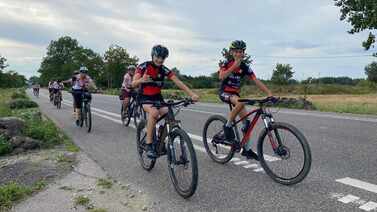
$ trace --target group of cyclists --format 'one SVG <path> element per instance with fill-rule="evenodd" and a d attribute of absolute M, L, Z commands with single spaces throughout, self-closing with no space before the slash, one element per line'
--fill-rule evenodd
<path fill-rule="evenodd" d="M 240 98 L 241 79 L 246 78 L 254 82 L 258 88 L 266 94 L 267 98 L 262 101 L 267 102 L 276 102 L 277 100 L 272 93 L 256 76 L 252 68 L 248 64 L 244 62 L 246 46 L 245 42 L 241 40 L 235 40 L 230 43 L 229 50 L 231 58 L 221 63 L 218 72 L 221 83 L 218 94 L 221 101 L 230 105 L 230 111 L 226 118 L 222 117 L 223 121 L 219 133 L 214 136 L 212 143 L 215 146 L 219 144 L 230 144 L 232 152 L 230 158 L 233 156 L 233 152 L 239 152 L 248 159 L 260 160 L 262 164 L 265 162 L 259 148 L 257 154 L 252 150 L 252 144 L 246 140 L 240 143 L 238 131 L 235 132 L 234 125 L 242 121 L 243 125 L 241 130 L 247 138 L 261 113 L 266 126 L 266 131 L 274 130 L 277 141 L 277 143 L 268 131 L 268 135 L 274 150 L 280 157 L 289 157 L 289 149 L 282 142 L 278 130 L 279 126 L 269 125 L 269 122 L 273 122 L 272 116 L 267 113 L 262 109 L 247 112 L 245 106 L 251 103 Z M 174 82 L 177 87 L 185 92 L 190 98 L 190 103 L 199 101 L 199 96 L 187 86 L 176 76 L 174 72 L 164 65 L 165 60 L 169 55 L 169 51 L 164 45 L 154 45 L 151 51 L 151 60 L 142 63 L 137 66 L 131 64 L 126 68 L 121 87 L 120 97 L 122 108 L 127 109 L 130 103 L 132 98 L 137 98 L 138 105 L 146 115 L 143 124 L 146 130 L 143 149 L 150 160 L 154 160 L 159 157 L 160 151 L 157 151 L 157 147 L 156 142 L 161 143 L 155 135 L 155 130 L 156 124 L 168 114 L 167 117 L 175 116 L 172 112 L 171 105 L 165 103 L 164 99 L 161 93 L 165 80 L 168 79 Z M 77 71 L 75 71 L 70 79 L 63 81 L 57 80 L 49 82 L 49 86 L 50 96 L 60 92 L 64 88 L 64 84 L 70 84 L 72 88 L 74 115 L 77 126 L 80 122 L 80 113 L 82 105 L 86 102 L 86 96 L 88 89 L 98 90 L 93 80 L 88 74 L 88 69 L 83 66 Z M 298 181 L 294 176 L 295 181 L 288 181 L 281 180 L 282 184 L 296 183 L 302 180 L 306 175 L 310 167 L 310 151 L 307 145 L 306 153 L 309 162 L 305 163 L 306 170 Z M 187 164 L 189 161 L 182 156 L 176 164 Z M 251 122 L 248 117 L 255 112 L 257 111 L 256 117 Z M 300 142 L 306 143 L 305 137 L 300 136 Z M 139 140 L 139 126 L 136 126 L 138 131 L 138 136 L 137 140 Z M 203 142 L 205 141 L 207 137 L 205 132 Z M 284 129 L 293 128 L 290 125 Z M 275 177 L 272 172 L 266 172 Z M 237 116 L 241 118 L 235 122 Z M 150 170 L 152 166 L 145 169 Z M 268 123 L 266 118 L 270 120 Z"/>
<path fill-rule="evenodd" d="M 152 106 L 151 102 L 163 102 L 164 100 L 161 91 L 166 78 L 172 80 L 176 86 L 185 92 L 194 102 L 199 100 L 199 96 L 195 93 L 187 86 L 168 68 L 164 64 L 165 60 L 169 55 L 169 50 L 164 46 L 160 45 L 156 45 L 152 48 L 151 55 L 151 60 L 144 62 L 137 66 L 131 65 L 126 68 L 126 72 L 123 78 L 120 99 L 122 100 L 123 108 L 127 108 L 132 93 L 138 88 L 139 96 L 142 107 L 148 116 L 147 119 L 147 156 L 151 158 L 156 158 L 156 152 L 153 146 L 153 132 L 157 118 L 167 113 L 167 107 L 157 108 Z M 235 40 L 230 43 L 229 52 L 232 58 L 221 63 L 218 71 L 221 84 L 219 91 L 219 97 L 222 102 L 227 103 L 231 103 L 234 107 L 228 115 L 226 124 L 223 126 L 224 134 L 224 139 L 235 143 L 235 135 L 231 126 L 237 115 L 241 117 L 246 115 L 245 103 L 239 102 L 240 94 L 241 80 L 245 77 L 255 82 L 256 86 L 264 92 L 269 98 L 274 98 L 271 92 L 262 82 L 257 79 L 255 74 L 251 67 L 243 61 L 245 56 L 246 44 L 243 40 Z M 53 80 L 49 82 L 48 87 L 50 95 L 50 100 L 53 101 L 54 95 L 61 92 L 64 88 L 64 84 L 70 83 L 72 88 L 74 115 L 77 124 L 81 116 L 79 112 L 81 105 L 82 93 L 89 88 L 97 89 L 96 85 L 88 74 L 88 69 L 83 65 L 79 70 L 73 73 L 72 78 L 64 81 L 58 80 Z M 249 159 L 254 159 L 258 160 L 257 154 L 252 151 L 250 145 L 243 148 L 241 154 Z M 247 129 L 250 120 L 245 119 L 243 129 Z"/>
<path fill-rule="evenodd" d="M 163 102 L 164 100 L 161 94 L 161 90 L 163 86 L 163 81 L 167 78 L 173 81 L 177 87 L 184 91 L 194 101 L 198 101 L 200 97 L 189 88 L 168 68 L 164 64 L 165 59 L 169 56 L 169 52 L 167 48 L 161 45 L 157 45 L 152 48 L 151 55 L 151 61 L 147 61 L 137 66 L 132 65 L 128 66 L 122 83 L 120 99 L 122 100 L 123 108 L 127 108 L 133 88 L 138 88 L 140 101 L 144 110 L 148 114 L 147 121 L 147 156 L 151 158 L 156 158 L 156 151 L 153 145 L 153 131 L 158 118 L 167 113 L 167 107 L 157 108 L 152 106 L 151 102 Z M 224 139 L 236 143 L 234 132 L 232 129 L 231 124 L 237 115 L 242 116 L 246 115 L 245 103 L 238 102 L 242 78 L 246 77 L 254 81 L 258 88 L 265 92 L 271 98 L 273 98 L 271 91 L 260 81 L 256 77 L 255 73 L 243 60 L 245 55 L 246 43 L 241 40 L 236 40 L 230 43 L 229 49 L 232 59 L 226 61 L 220 66 L 219 73 L 219 77 L 222 82 L 219 91 L 219 98 L 226 103 L 230 103 L 236 107 L 229 113 L 227 123 L 223 126 L 224 132 Z M 251 146 L 247 146 L 243 148 L 242 155 L 250 159 L 254 159 L 258 160 L 258 155 L 251 150 Z M 250 120 L 245 120 L 244 125 L 245 130 L 250 123 Z"/>

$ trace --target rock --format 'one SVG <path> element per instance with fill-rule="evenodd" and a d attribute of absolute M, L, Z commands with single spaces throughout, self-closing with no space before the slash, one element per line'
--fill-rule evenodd
<path fill-rule="evenodd" d="M 12 147 L 12 148 L 16 148 L 20 147 L 26 150 L 30 150 L 35 149 L 40 147 L 40 145 L 38 141 L 28 137 L 20 136 L 15 136 L 10 139 L 10 143 Z"/>
<path fill-rule="evenodd" d="M 148 207 L 147 206 L 143 206 L 142 209 L 143 211 L 147 211 Z"/>
<path fill-rule="evenodd" d="M 121 201 L 121 204 L 125 206 L 127 206 L 129 204 L 128 201 Z"/>
<path fill-rule="evenodd" d="M 17 136 L 15 135 L 20 135 L 22 131 L 25 127 L 25 121 L 22 120 L 22 119 L 15 117 L 2 117 L 4 118 L 0 118 L 0 129 L 5 129 L 10 137 Z"/>
<path fill-rule="evenodd" d="M 22 148 L 18 147 L 20 148 L 15 148 L 12 152 L 11 154 L 14 155 L 25 152 L 26 150 Z"/>
<path fill-rule="evenodd" d="M 130 194 L 129 197 L 130 198 L 134 198 L 136 196 L 134 194 Z"/>

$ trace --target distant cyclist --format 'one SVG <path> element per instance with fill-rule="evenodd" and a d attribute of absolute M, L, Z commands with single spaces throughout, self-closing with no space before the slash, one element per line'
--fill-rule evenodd
<path fill-rule="evenodd" d="M 134 74 L 135 74 L 136 66 L 132 65 L 129 65 L 126 70 L 127 70 L 123 78 L 123 82 L 121 87 L 121 91 L 120 100 L 122 100 L 123 107 L 126 111 L 131 96 L 132 86 L 132 82 Z"/>

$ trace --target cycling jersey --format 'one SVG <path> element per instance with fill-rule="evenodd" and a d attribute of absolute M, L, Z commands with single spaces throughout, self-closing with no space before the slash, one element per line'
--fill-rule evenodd
<path fill-rule="evenodd" d="M 233 71 L 227 78 L 222 81 L 220 89 L 220 93 L 225 92 L 234 93 L 238 94 L 240 91 L 241 83 L 241 79 L 246 76 L 255 81 L 256 77 L 253 71 L 250 67 L 250 66 L 246 64 L 243 62 L 241 62 L 240 66 Z M 234 64 L 234 60 L 230 60 L 223 63 L 220 67 L 219 73 L 220 72 L 221 73 L 226 71 Z"/>
<path fill-rule="evenodd" d="M 132 76 L 128 73 L 126 73 L 123 78 L 122 89 L 126 90 L 127 92 L 131 92 L 130 91 L 129 87 L 131 87 L 132 81 Z"/>
<path fill-rule="evenodd" d="M 92 82 L 92 79 L 88 76 L 87 75 L 83 78 L 80 77 L 80 74 L 78 74 L 75 78 L 75 80 L 71 82 L 73 83 L 72 88 L 74 90 L 81 90 L 87 86 L 88 84 Z"/>
<path fill-rule="evenodd" d="M 152 96 L 153 95 L 157 95 L 161 94 L 161 89 L 163 86 L 163 82 L 166 76 L 170 79 L 174 76 L 174 72 L 173 72 L 166 67 L 162 65 L 163 66 L 158 66 L 154 65 L 152 61 L 148 61 L 141 64 L 137 67 L 136 73 L 140 74 L 142 78 L 144 74 L 145 73 L 150 76 L 153 82 L 162 82 L 157 85 L 153 83 L 143 83 L 141 87 L 141 91 L 142 95 Z"/>
<path fill-rule="evenodd" d="M 64 87 L 65 86 L 61 83 L 56 82 L 52 83 L 51 87 L 54 89 L 59 90 L 59 89 L 63 89 Z"/>

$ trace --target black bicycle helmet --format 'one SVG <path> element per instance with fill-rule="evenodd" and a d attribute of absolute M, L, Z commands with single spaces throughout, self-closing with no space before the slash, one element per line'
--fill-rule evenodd
<path fill-rule="evenodd" d="M 153 56 L 158 57 L 160 57 L 165 59 L 166 58 L 169 56 L 169 51 L 165 46 L 159 45 L 155 45 L 152 49 L 151 54 L 152 58 Z"/>
<path fill-rule="evenodd" d="M 236 41 L 232 41 L 229 47 L 230 50 L 235 49 L 246 50 L 246 43 L 242 40 L 234 40 Z"/>

